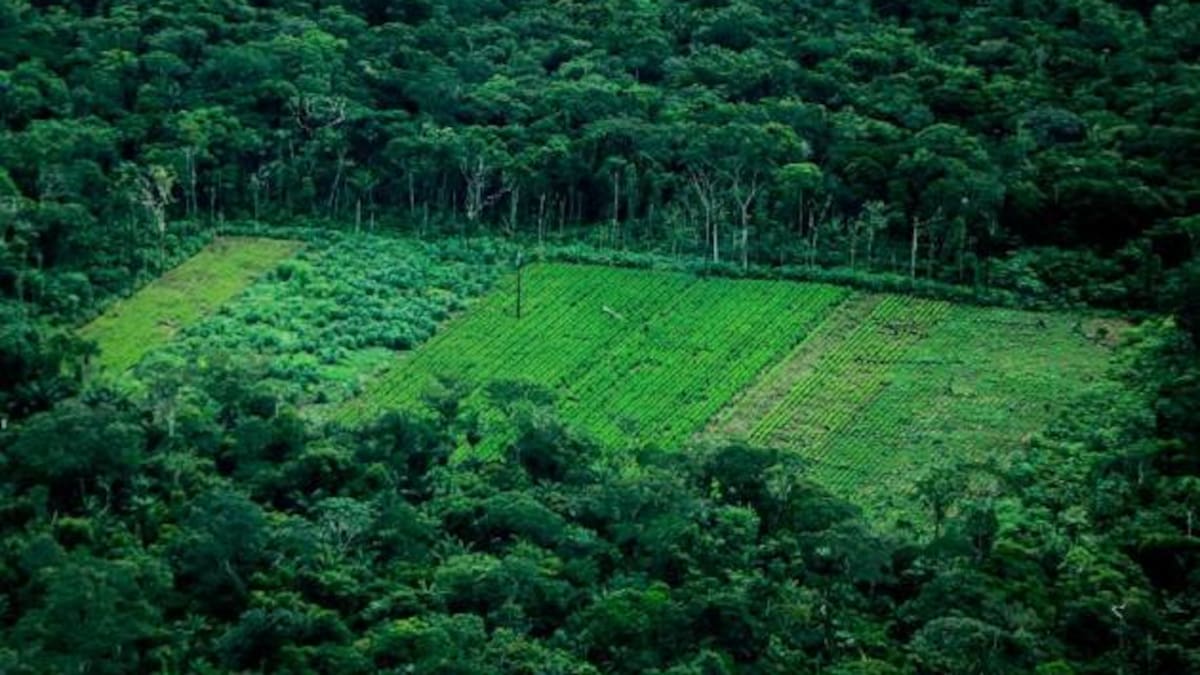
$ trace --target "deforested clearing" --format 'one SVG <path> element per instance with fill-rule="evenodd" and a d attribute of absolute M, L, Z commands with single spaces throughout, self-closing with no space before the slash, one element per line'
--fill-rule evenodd
<path fill-rule="evenodd" d="M 119 372 L 134 366 L 145 354 L 169 341 L 181 330 L 195 323 L 249 286 L 256 278 L 296 252 L 301 247 L 298 242 L 261 238 L 236 237 L 219 239 L 199 253 L 126 299 L 117 302 L 80 330 L 81 337 L 96 342 L 100 350 L 98 361 L 102 368 Z"/>
<path fill-rule="evenodd" d="M 1107 375 L 1112 330 L 1081 315 L 977 307 L 899 295 L 871 294 L 823 284 L 706 278 L 681 273 L 542 263 L 523 271 L 519 318 L 516 276 L 509 277 L 465 314 L 448 323 L 431 341 L 398 360 L 337 414 L 344 422 L 367 420 L 392 409 L 421 410 L 429 390 L 453 382 L 479 410 L 504 404 L 504 383 L 543 388 L 566 419 L 607 447 L 678 447 L 681 442 L 738 441 L 790 450 L 806 460 L 813 479 L 892 525 L 912 517 L 917 484 L 938 467 L 1002 466 L 1010 451 L 1060 413 L 1069 393 Z"/>
<path fill-rule="evenodd" d="M 559 264 L 533 265 L 523 273 L 521 317 L 517 316 L 517 285 L 513 277 L 428 343 L 370 385 L 363 397 L 344 408 L 344 420 L 366 419 L 392 408 L 419 405 L 423 392 L 440 380 L 451 379 L 481 391 L 488 383 L 514 381 L 548 388 L 568 418 L 605 444 L 669 445 L 686 439 L 763 371 L 805 338 L 814 325 L 849 294 L 835 286 L 704 278 L 688 274 Z"/>

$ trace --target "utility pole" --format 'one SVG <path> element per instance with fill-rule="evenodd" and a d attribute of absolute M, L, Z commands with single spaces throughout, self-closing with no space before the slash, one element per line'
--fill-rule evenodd
<path fill-rule="evenodd" d="M 522 286 L 523 266 L 523 250 L 518 250 L 516 257 L 517 281 L 516 316 L 519 321 L 522 317 L 522 302 L 523 290 Z"/>

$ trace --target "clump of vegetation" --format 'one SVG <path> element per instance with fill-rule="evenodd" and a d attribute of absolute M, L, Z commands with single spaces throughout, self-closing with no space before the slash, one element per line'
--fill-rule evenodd
<path fill-rule="evenodd" d="M 99 368 L 119 373 L 135 365 L 144 355 L 170 341 L 180 332 L 195 324 L 249 286 L 257 278 L 297 251 L 300 246 L 294 242 L 266 239 L 223 238 L 144 288 L 129 300 L 115 302 L 100 316 L 83 327 L 78 334 L 85 340 L 97 342 Z"/>
<path fill-rule="evenodd" d="M 260 362 L 265 377 L 275 382 L 292 402 L 323 405 L 355 394 L 363 380 L 407 350 L 428 340 L 439 324 L 465 308 L 470 300 L 487 290 L 502 269 L 488 261 L 494 258 L 486 242 L 473 250 L 457 244 L 437 245 L 404 239 L 308 231 L 295 233 L 309 239 L 304 249 L 204 319 L 182 331 L 164 351 L 184 361 L 199 362 L 215 353 Z"/>
<path fill-rule="evenodd" d="M 1 614 L 0 663 L 9 672 L 183 670 L 219 671 L 460 672 L 767 672 L 817 669 L 940 672 L 1108 671 L 1132 665 L 1147 671 L 1187 672 L 1197 665 L 1194 549 L 1185 439 L 1196 437 L 1194 370 L 1194 347 L 1170 328 L 1148 324 L 1122 358 L 1131 364 L 1122 394 L 1101 383 L 996 476 L 1015 487 L 1005 494 L 973 491 L 963 472 L 945 471 L 919 484 L 937 531 L 919 540 L 874 531 L 857 508 L 815 485 L 794 453 L 726 443 L 688 452 L 604 452 L 548 412 L 556 404 L 545 390 L 520 384 L 489 387 L 513 433 L 503 433 L 492 458 L 454 457 L 469 390 L 444 387 L 428 416 L 393 411 L 343 434 L 313 427 L 277 398 L 252 366 L 227 363 L 162 377 L 142 397 L 101 390 L 34 416 L 0 437 Z"/>

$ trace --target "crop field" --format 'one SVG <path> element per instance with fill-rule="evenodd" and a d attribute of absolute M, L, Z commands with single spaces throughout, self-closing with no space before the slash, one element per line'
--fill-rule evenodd
<path fill-rule="evenodd" d="M 1047 424 L 1071 395 L 1088 382 L 1106 376 L 1108 357 L 1106 326 L 1077 316 L 970 307 L 895 296 L 860 296 L 847 303 L 858 322 L 836 313 L 814 331 L 814 338 L 802 344 L 715 420 L 709 431 L 795 451 L 810 463 L 810 476 L 835 493 L 857 502 L 878 518 L 894 522 L 913 514 L 916 482 L 934 466 L 1003 465 L 1007 451 Z"/>
<path fill-rule="evenodd" d="M 128 298 L 118 302 L 80 330 L 81 337 L 97 341 L 100 349 L 98 363 L 102 369 L 120 372 L 133 367 L 146 353 L 167 342 L 179 331 L 195 323 L 245 289 L 256 278 L 296 252 L 300 246 L 297 242 L 255 238 L 223 238 Z"/>
<path fill-rule="evenodd" d="M 642 445 L 672 446 L 683 442 L 764 370 L 805 339 L 816 324 L 849 294 L 846 290 L 831 286 L 700 278 L 685 274 L 540 263 L 525 270 L 522 317 L 516 318 L 516 286 L 511 278 L 458 320 L 369 386 L 364 396 L 342 410 L 346 421 L 365 420 L 385 410 L 418 404 L 421 394 L 440 377 L 453 377 L 477 388 L 495 379 L 521 381 L 548 387 L 555 393 L 564 416 L 607 446 Z"/>
<path fill-rule="evenodd" d="M 673 449 L 693 439 L 738 439 L 793 451 L 807 461 L 811 477 L 833 492 L 856 501 L 875 517 L 900 522 L 915 512 L 915 483 L 933 467 L 996 461 L 1051 420 L 1069 393 L 1107 373 L 1109 347 L 1094 323 L 1073 315 L 979 308 L 903 296 L 869 294 L 818 284 L 707 279 L 681 274 L 542 263 L 524 272 L 523 317 L 516 318 L 516 288 L 511 277 L 423 346 L 401 358 L 336 415 L 344 421 L 362 421 L 389 409 L 419 407 L 422 394 L 442 376 L 458 380 L 479 391 L 489 381 L 512 380 L 537 384 L 554 392 L 564 417 L 609 448 L 650 445 Z"/>
<path fill-rule="evenodd" d="M 495 382 L 520 382 L 549 391 L 564 419 L 612 450 L 645 445 L 675 450 L 692 442 L 737 440 L 788 450 L 807 461 L 809 477 L 888 523 L 902 523 L 916 512 L 915 486 L 932 468 L 1004 461 L 1012 449 L 1052 420 L 1072 392 L 1106 374 L 1115 325 L 1071 315 L 980 308 L 904 296 L 863 293 L 831 285 L 709 278 L 680 273 L 549 263 L 529 265 L 523 273 L 522 314 L 517 318 L 516 276 L 501 276 L 503 252 L 392 239 L 334 238 L 298 253 L 299 243 L 246 238 L 223 240 L 113 308 L 80 332 L 100 343 L 102 367 L 123 372 L 159 346 L 189 363 L 215 352 L 259 361 L 263 379 L 315 418 L 356 424 L 393 409 L 422 410 L 424 394 L 444 379 L 458 381 L 492 441 L 499 439 L 489 392 Z"/>

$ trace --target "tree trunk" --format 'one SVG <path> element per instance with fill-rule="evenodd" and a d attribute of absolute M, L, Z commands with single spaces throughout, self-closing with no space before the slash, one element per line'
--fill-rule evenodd
<path fill-rule="evenodd" d="M 292 185 L 290 180 L 285 180 L 285 173 L 290 175 L 294 170 L 294 161 L 295 155 L 293 142 L 289 139 L 287 147 L 288 149 L 287 160 L 284 159 L 282 147 L 280 151 L 280 163 L 281 169 L 287 169 L 278 171 L 279 181 L 278 191 L 283 194 L 284 204 L 285 209 L 288 214 L 294 214 L 294 206 Z"/>
<path fill-rule="evenodd" d="M 214 174 L 214 178 L 211 187 L 209 198 L 209 212 L 210 225 L 216 222 L 216 207 L 221 177 L 220 170 L 217 170 Z"/>
<path fill-rule="evenodd" d="M 611 175 L 611 179 L 613 186 L 613 198 L 611 219 L 609 236 L 607 237 L 609 246 L 614 246 L 619 228 L 620 190 L 620 185 L 621 173 L 618 171 L 613 171 Z"/>
<path fill-rule="evenodd" d="M 510 200 L 510 228 L 515 235 L 518 231 L 518 219 L 520 192 L 520 187 L 518 186 L 513 188 Z"/>
<path fill-rule="evenodd" d="M 810 212 L 810 228 L 812 235 L 811 242 L 810 261 L 810 265 L 815 268 L 818 264 L 819 254 L 819 227 L 817 227 L 815 221 L 812 221 L 812 216 Z"/>
<path fill-rule="evenodd" d="M 742 263 L 743 270 L 748 270 L 748 226 L 744 223 L 743 223 L 741 235 Z"/>
<path fill-rule="evenodd" d="M 967 246 L 967 236 L 965 220 L 960 219 L 959 238 L 956 264 L 957 270 L 957 278 L 960 283 L 963 282 L 965 261 L 965 254 Z"/>
<path fill-rule="evenodd" d="M 543 245 L 544 241 L 546 209 L 546 194 L 542 191 L 539 195 L 539 201 L 537 223 L 537 234 L 539 247 Z"/>
<path fill-rule="evenodd" d="M 636 167 L 631 167 L 626 172 L 626 220 L 631 221 L 636 220 L 637 196 L 637 174 Z M 621 231 L 620 246 L 624 249 L 625 239 L 625 232 Z"/>
<path fill-rule="evenodd" d="M 330 215 L 336 217 L 338 209 L 338 196 L 344 169 L 346 156 L 346 151 L 339 151 L 336 166 L 335 176 L 331 185 L 329 195 L 327 199 L 327 210 Z"/>
<path fill-rule="evenodd" d="M 807 230 L 809 234 L 809 249 L 808 254 L 810 267 L 816 267 L 818 258 L 819 236 L 817 223 L 815 217 L 815 208 L 810 208 L 807 213 Z"/>
<path fill-rule="evenodd" d="M 719 251 L 719 230 L 716 197 L 716 191 L 713 178 L 701 172 L 694 172 L 691 177 L 692 186 L 704 212 L 705 237 L 711 241 L 713 262 L 720 262 Z"/>
<path fill-rule="evenodd" d="M 482 158 L 480 158 L 468 179 L 467 196 L 467 203 L 466 208 L 468 221 L 473 224 L 481 215 L 483 208 L 483 180 L 486 170 Z"/>
<path fill-rule="evenodd" d="M 188 189 L 187 212 L 189 219 L 193 219 L 198 211 L 197 194 L 197 175 L 195 161 L 195 156 L 196 152 L 195 148 L 189 147 L 184 150 L 188 174 Z"/>
<path fill-rule="evenodd" d="M 408 192 L 410 211 L 410 218 L 416 219 L 416 206 L 414 180 L 414 176 L 412 172 L 408 171 L 407 181 L 408 183 Z"/>
<path fill-rule="evenodd" d="M 867 236 L 866 254 L 867 260 L 867 270 L 871 271 L 873 264 L 873 251 L 874 227 L 868 229 Z"/>
<path fill-rule="evenodd" d="M 919 242 L 919 232 L 921 223 L 919 218 L 914 218 L 912 226 L 911 237 L 910 262 L 910 278 L 915 280 L 916 276 Z"/>
<path fill-rule="evenodd" d="M 934 276 L 934 267 L 936 247 L 936 241 L 931 230 L 926 233 L 927 250 L 926 263 L 926 278 L 931 280 Z"/>
<path fill-rule="evenodd" d="M 741 238 L 742 264 L 743 270 L 748 269 L 748 240 L 750 213 L 750 206 L 755 196 L 756 190 L 752 190 L 745 200 L 739 200 L 739 212 L 741 228 Z"/>
<path fill-rule="evenodd" d="M 719 236 L 717 219 L 713 218 L 710 214 L 705 217 L 711 221 L 712 235 L 713 259 L 714 263 L 720 263 L 719 252 Z"/>

